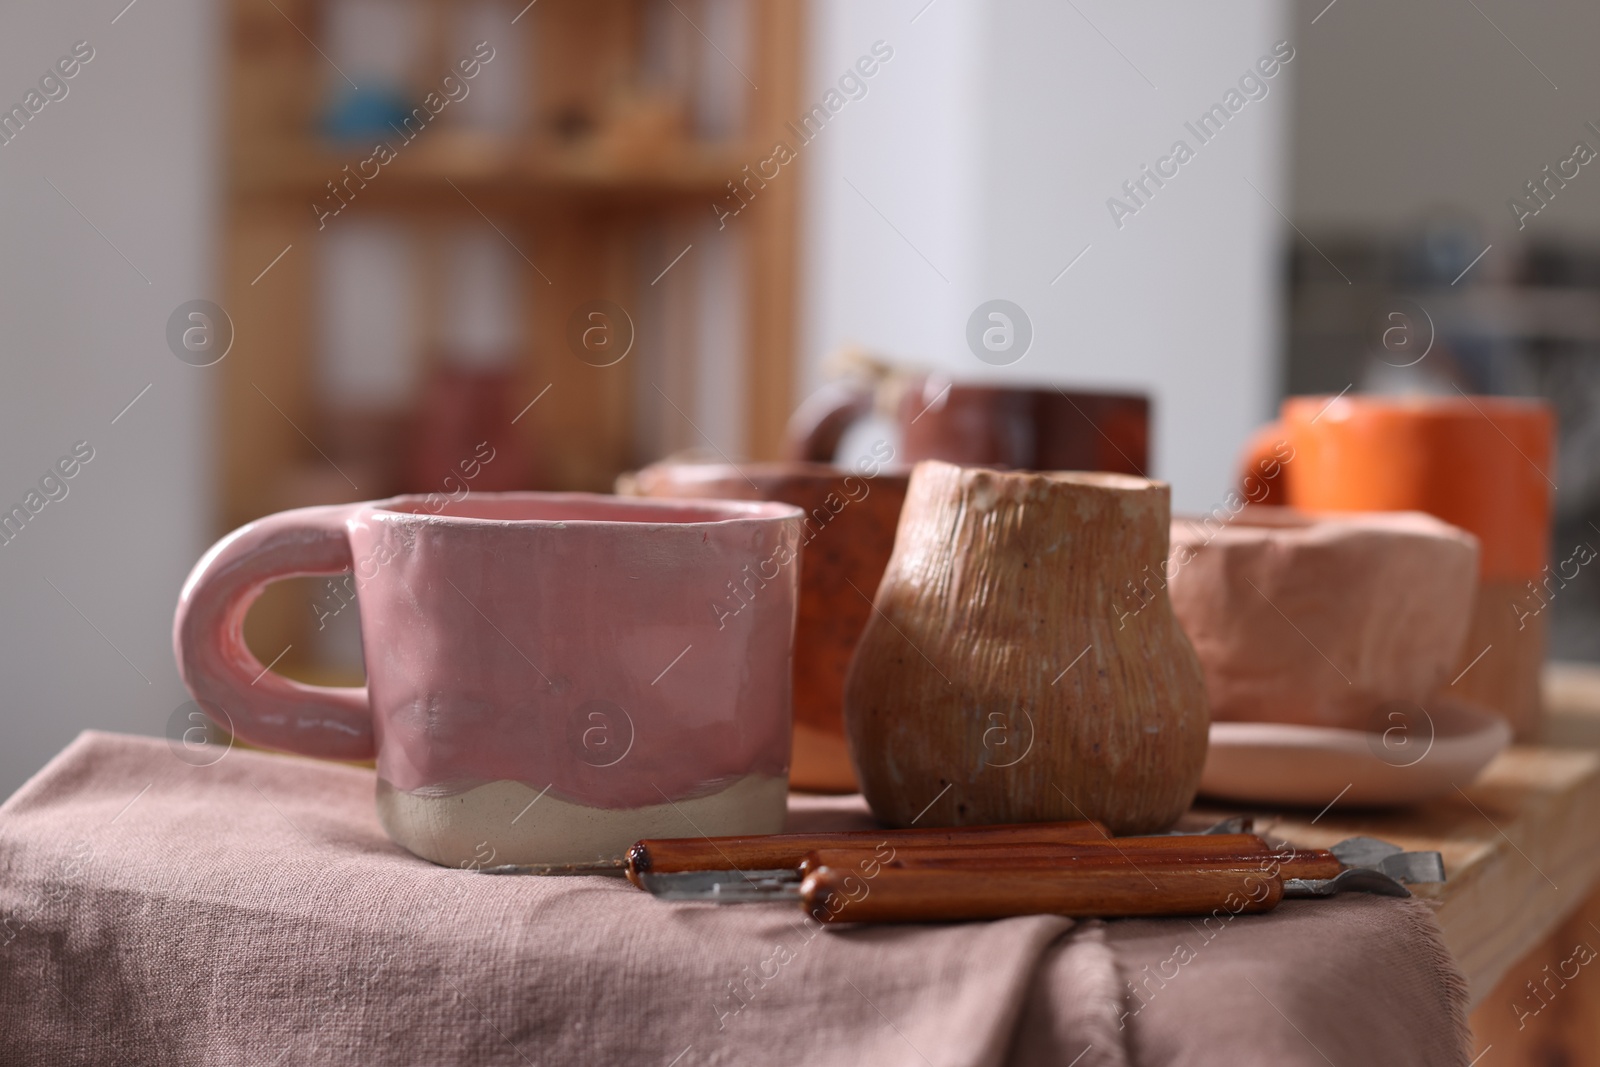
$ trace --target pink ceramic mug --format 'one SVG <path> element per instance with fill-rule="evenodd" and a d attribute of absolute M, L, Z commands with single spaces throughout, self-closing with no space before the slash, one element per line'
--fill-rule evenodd
<path fill-rule="evenodd" d="M 796 609 L 801 511 L 784 504 L 696 501 L 664 503 L 585 494 L 480 494 L 439 509 L 432 498 L 412 497 L 282 512 L 237 529 L 208 551 L 185 582 L 175 618 L 174 643 L 181 675 L 197 702 L 247 742 L 315 757 L 377 761 L 379 816 L 391 838 L 418 855 L 441 864 L 573 863 L 617 858 L 639 837 L 771 833 L 784 822 L 790 744 L 790 672 Z M 246 647 L 241 628 L 250 603 L 274 579 L 355 571 L 368 686 L 361 688 L 308 687 L 268 671 Z"/>

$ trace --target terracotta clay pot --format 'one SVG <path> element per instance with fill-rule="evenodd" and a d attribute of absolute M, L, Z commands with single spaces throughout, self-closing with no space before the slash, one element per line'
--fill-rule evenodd
<path fill-rule="evenodd" d="M 1201 658 L 1213 720 L 1281 723 L 1383 731 L 1383 706 L 1400 701 L 1423 703 L 1450 680 L 1471 618 L 1478 563 L 1477 539 L 1463 530 L 1419 512 L 1305 514 L 1285 508 L 1249 506 L 1225 523 L 1215 517 L 1175 520 L 1168 565 L 1123 598 L 1122 610 L 1137 612 L 1150 582 L 1167 581 L 1172 607 Z"/>
<path fill-rule="evenodd" d="M 1120 834 L 1156 832 L 1170 826 L 1192 802 L 1206 755 L 1208 719 L 1202 670 L 1161 589 L 1135 617 L 1120 621 L 1114 607 L 1122 584 L 1167 557 L 1170 489 L 1162 483 L 1117 474 L 1004 472 L 929 461 L 915 467 L 888 568 L 852 663 L 845 698 L 845 723 L 863 792 L 877 817 L 890 825 L 958 825 L 1095 818 Z"/>
<path fill-rule="evenodd" d="M 1460 651 L 1454 695 L 1505 715 L 1520 740 L 1537 737 L 1542 719 L 1541 684 L 1547 614 L 1533 585 L 1551 579 L 1548 552 L 1554 486 L 1550 476 L 1555 448 L 1554 415 L 1548 402 L 1520 398 L 1464 396 L 1301 396 L 1284 400 L 1279 421 L 1257 432 L 1241 460 L 1241 485 L 1249 500 L 1319 511 L 1420 510 L 1467 530 L 1480 540 L 1479 589 L 1469 634 Z"/>
<path fill-rule="evenodd" d="M 871 601 L 893 548 L 896 525 L 909 481 L 909 471 L 880 470 L 877 461 L 866 457 L 854 472 L 830 465 L 798 462 L 731 465 L 663 462 L 619 480 L 618 492 L 658 498 L 703 498 L 776 501 L 800 506 L 805 512 L 801 533 L 800 594 L 794 654 L 794 744 L 790 778 L 792 788 L 820 792 L 854 793 L 859 789 L 846 744 L 841 712 L 845 679 L 855 644 L 871 613 Z"/>

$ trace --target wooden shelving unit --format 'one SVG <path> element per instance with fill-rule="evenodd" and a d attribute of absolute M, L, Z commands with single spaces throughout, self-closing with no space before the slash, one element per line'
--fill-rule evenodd
<path fill-rule="evenodd" d="M 443 130 L 405 155 L 394 173 L 385 172 L 360 192 L 389 205 L 402 205 L 433 194 L 453 181 L 467 193 L 514 198 L 563 195 L 653 200 L 662 203 L 690 194 L 712 199 L 726 193 L 725 182 L 757 154 L 745 145 L 706 147 L 671 145 L 643 157 L 618 159 L 600 151 L 554 145 L 535 147 L 481 135 Z M 242 199 L 302 198 L 311 201 L 327 195 L 323 183 L 353 161 L 329 147 L 287 140 L 277 145 L 248 146 L 240 152 L 235 192 Z"/>
<path fill-rule="evenodd" d="M 782 126 L 799 112 L 803 0 L 547 0 L 497 7 L 489 44 L 523 56 L 522 121 L 513 129 L 468 129 L 447 107 L 364 186 L 336 218 L 319 220 L 313 203 L 327 203 L 328 187 L 371 153 L 371 141 L 331 142 L 319 132 L 328 97 L 341 79 L 323 37 L 334 0 L 230 0 L 223 203 L 223 300 L 235 328 L 234 348 L 220 366 L 220 532 L 284 507 L 435 488 L 392 484 L 331 461 L 351 429 L 318 389 L 319 260 L 328 231 L 355 219 L 385 219 L 426 236 L 448 226 L 492 226 L 516 251 L 523 341 L 508 402 L 513 412 L 543 393 L 542 401 L 514 426 L 531 464 L 517 482 L 528 488 L 608 490 L 617 475 L 672 449 L 700 445 L 694 398 L 708 372 L 739 382 L 741 441 L 708 444 L 752 458 L 773 457 L 792 402 L 797 174 L 789 165 L 726 230 L 716 231 L 713 204 L 787 133 Z M 696 274 L 712 240 L 734 242 L 739 267 L 732 347 L 738 366 L 707 370 L 697 349 L 710 279 Z M 600 298 L 629 309 L 641 334 L 640 354 L 604 369 L 583 362 L 568 349 L 568 318 L 580 305 Z M 734 109 L 744 120 L 714 138 L 698 133 L 694 113 L 707 65 L 733 61 L 706 31 L 731 25 L 744 27 L 736 76 L 714 70 L 743 97 Z M 461 59 L 452 23 L 477 4 L 462 0 L 417 0 L 426 29 L 412 89 L 419 100 Z M 313 615 L 300 603 L 271 594 L 251 617 L 250 637 L 264 659 L 295 639 Z M 661 54 L 663 34 L 682 52 L 677 90 L 651 81 L 647 56 Z M 419 313 L 425 333 L 439 320 L 431 288 Z M 657 274 L 688 243 L 698 248 L 663 279 Z"/>

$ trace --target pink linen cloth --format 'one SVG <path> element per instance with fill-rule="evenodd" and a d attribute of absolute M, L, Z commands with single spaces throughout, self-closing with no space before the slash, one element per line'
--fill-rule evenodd
<path fill-rule="evenodd" d="M 705 1064 L 1022 1065 L 1465 1064 L 1465 984 L 1441 946 L 1430 912 L 1419 903 L 1358 895 L 1285 905 L 1272 915 L 1217 921 L 1074 922 L 1050 916 L 971 924 L 816 928 L 792 905 L 660 904 L 618 878 L 494 877 L 427 864 L 389 842 L 375 820 L 371 771 L 237 750 L 210 767 L 189 766 L 158 740 L 86 732 L 0 808 L 0 1064 L 617 1064 L 689 1067 Z M 808 829 L 871 826 L 858 799 L 792 798 L 791 824 Z"/>

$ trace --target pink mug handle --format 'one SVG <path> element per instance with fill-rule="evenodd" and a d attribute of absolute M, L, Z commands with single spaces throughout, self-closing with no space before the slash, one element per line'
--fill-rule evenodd
<path fill-rule="evenodd" d="M 206 713 L 216 719 L 219 708 L 231 721 L 218 721 L 250 744 L 316 757 L 341 760 L 371 760 L 376 750 L 366 687 L 327 687 L 303 685 L 270 671 L 250 652 L 243 637 L 243 623 L 249 607 L 269 583 L 288 577 L 338 574 L 354 565 L 345 525 L 354 508 L 350 505 L 307 507 L 269 516 L 236 529 L 216 544 L 200 559 L 183 586 L 174 621 L 174 648 L 181 679 Z"/>

